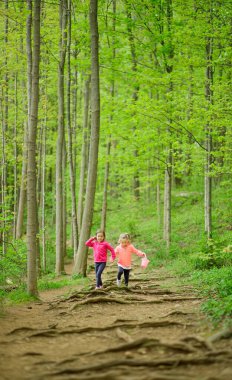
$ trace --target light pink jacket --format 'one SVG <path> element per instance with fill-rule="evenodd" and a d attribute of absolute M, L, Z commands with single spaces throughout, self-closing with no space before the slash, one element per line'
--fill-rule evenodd
<path fill-rule="evenodd" d="M 118 265 L 125 269 L 131 269 L 132 254 L 135 254 L 140 257 L 144 257 L 145 255 L 145 253 L 135 248 L 132 244 L 128 244 L 126 247 L 122 247 L 122 245 L 121 244 L 116 247 L 115 251 L 118 258 Z"/>

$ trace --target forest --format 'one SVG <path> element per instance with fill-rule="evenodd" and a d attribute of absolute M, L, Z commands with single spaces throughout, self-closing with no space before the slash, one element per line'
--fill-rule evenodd
<path fill-rule="evenodd" d="M 232 314 L 232 262 L 231 223 L 232 135 L 231 121 L 232 107 L 232 2 L 226 0 L 1 0 L 0 5 L 1 82 L 0 105 L 1 120 L 0 235 L 0 300 L 37 297 L 41 289 L 65 274 L 65 261 L 74 260 L 72 282 L 88 276 L 89 267 L 86 240 L 100 228 L 106 231 L 107 240 L 116 246 L 120 233 L 127 231 L 148 255 L 151 267 L 164 266 L 197 286 L 208 297 L 203 307 L 214 322 L 228 322 Z"/>

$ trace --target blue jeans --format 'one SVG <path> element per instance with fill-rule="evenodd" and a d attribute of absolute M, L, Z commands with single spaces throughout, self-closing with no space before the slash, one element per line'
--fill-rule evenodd
<path fill-rule="evenodd" d="M 102 286 L 102 281 L 101 277 L 102 273 L 106 266 L 106 262 L 95 262 L 95 266 L 96 280 L 96 287 L 98 287 Z"/>

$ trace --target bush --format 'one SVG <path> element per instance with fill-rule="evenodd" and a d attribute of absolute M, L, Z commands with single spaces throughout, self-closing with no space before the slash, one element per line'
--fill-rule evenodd
<path fill-rule="evenodd" d="M 231 275 L 232 271 L 232 267 L 224 267 L 220 268 L 213 268 L 209 270 L 201 271 L 196 271 L 192 274 L 191 278 L 194 283 L 201 289 L 202 294 L 208 297 L 207 301 L 203 303 L 202 307 L 203 311 L 207 313 L 213 322 L 218 323 L 224 320 L 227 324 L 227 322 L 232 315 L 232 279 Z"/>
<path fill-rule="evenodd" d="M 8 243 L 6 255 L 5 253 L 4 256 L 0 250 L 0 284 L 2 285 L 21 284 L 25 278 L 27 269 L 27 253 L 26 244 L 22 240 L 18 240 L 13 243 L 9 244 Z"/>
<path fill-rule="evenodd" d="M 232 246 L 225 246 L 225 242 L 216 241 L 210 238 L 203 247 L 202 245 L 202 250 L 197 253 L 191 254 L 190 259 L 195 269 L 208 269 L 214 267 L 218 268 L 232 264 Z"/>

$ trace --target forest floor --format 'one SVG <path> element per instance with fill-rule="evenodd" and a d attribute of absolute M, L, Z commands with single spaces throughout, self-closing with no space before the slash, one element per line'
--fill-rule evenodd
<path fill-rule="evenodd" d="M 40 294 L 40 301 L 6 308 L 4 316 L 0 320 L 0 378 L 6 380 L 19 380 L 23 379 L 38 380 L 56 379 L 61 380 L 187 380 L 232 380 L 232 339 L 225 339 L 220 334 L 216 335 L 209 323 L 200 311 L 200 306 L 203 300 L 191 286 L 183 285 L 163 268 L 142 271 L 137 263 L 132 271 L 128 288 L 115 286 L 116 266 L 108 265 L 103 274 L 104 288 L 100 290 L 95 290 L 94 272 L 90 273 L 92 291 L 80 286 L 46 291 Z M 71 275 L 71 267 L 67 266 L 66 271 Z"/>

